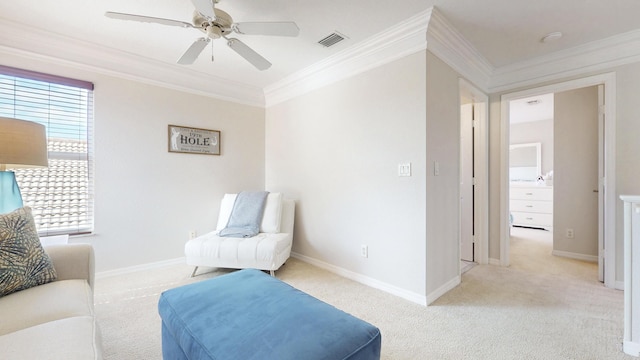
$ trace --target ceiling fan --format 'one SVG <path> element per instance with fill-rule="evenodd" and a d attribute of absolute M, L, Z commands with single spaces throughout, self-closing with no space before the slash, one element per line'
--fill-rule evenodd
<path fill-rule="evenodd" d="M 207 36 L 196 39 L 180 58 L 177 62 L 183 65 L 193 64 L 196 59 L 212 39 L 225 38 L 227 45 L 259 70 L 267 70 L 272 64 L 263 57 L 237 38 L 228 37 L 232 32 L 249 35 L 297 36 L 300 32 L 295 22 L 248 22 L 234 23 L 232 17 L 227 13 L 214 6 L 220 0 L 190 0 L 195 8 L 192 23 L 175 20 L 115 12 L 106 12 L 105 16 L 115 19 L 128 20 L 197 29 L 203 32 Z"/>

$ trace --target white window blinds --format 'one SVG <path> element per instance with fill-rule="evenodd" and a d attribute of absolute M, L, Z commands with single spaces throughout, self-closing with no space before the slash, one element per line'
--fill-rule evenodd
<path fill-rule="evenodd" d="M 47 134 L 49 167 L 45 168 L 27 168 L 13 169 L 22 194 L 24 205 L 32 208 L 39 235 L 72 234 L 90 233 L 93 229 L 93 83 L 8 67 L 0 66 L 0 116 L 37 122 L 45 125 Z"/>

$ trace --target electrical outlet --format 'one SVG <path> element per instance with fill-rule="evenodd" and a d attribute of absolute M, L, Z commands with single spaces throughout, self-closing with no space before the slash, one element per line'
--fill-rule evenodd
<path fill-rule="evenodd" d="M 363 244 L 362 246 L 361 244 L 361 256 L 365 258 L 369 257 L 368 256 L 368 246 Z"/>
<path fill-rule="evenodd" d="M 195 230 L 191 230 L 188 235 L 189 239 L 193 239 L 197 237 L 197 231 Z"/>
<path fill-rule="evenodd" d="M 565 236 L 566 238 L 570 238 L 570 239 L 574 238 L 574 230 L 572 229 L 566 229 L 566 233 Z"/>

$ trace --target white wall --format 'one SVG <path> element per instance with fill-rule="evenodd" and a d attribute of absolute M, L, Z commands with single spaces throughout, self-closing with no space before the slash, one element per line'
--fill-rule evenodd
<path fill-rule="evenodd" d="M 623 264 L 623 202 L 619 199 L 619 195 L 640 195 L 640 142 L 638 138 L 640 131 L 640 108 L 638 104 L 638 94 L 640 94 L 640 61 L 633 64 L 615 68 L 617 76 L 616 82 L 617 86 L 617 110 L 616 135 L 617 140 L 616 153 L 616 183 L 617 217 L 616 236 L 617 242 L 616 255 L 617 259 L 616 280 L 622 280 L 624 272 Z"/>
<path fill-rule="evenodd" d="M 298 254 L 328 264 L 419 296 L 425 295 L 425 118 L 425 52 L 420 52 L 266 109 L 266 186 L 296 199 L 297 205 L 293 251 Z M 398 163 L 412 162 L 412 177 L 398 177 Z M 369 258 L 360 257 L 360 244 L 369 245 Z"/>
<path fill-rule="evenodd" d="M 554 169 L 554 163 L 553 159 L 554 155 L 554 122 L 552 118 L 548 120 L 544 120 L 512 124 L 510 126 L 510 144 L 534 143 L 539 142 L 541 143 L 541 174 L 546 174 Z"/>
<path fill-rule="evenodd" d="M 264 109 L 242 105 L 122 79 L 51 63 L 3 55 L 2 63 L 6 65 L 91 81 L 95 84 L 95 235 L 86 237 L 72 238 L 71 242 L 91 242 L 95 247 L 97 272 L 184 257 L 183 248 L 190 229 L 201 234 L 214 229 L 220 200 L 225 192 L 255 189 L 264 189 Z M 221 130 L 221 156 L 168 153 L 168 124 L 172 124 Z"/>
<path fill-rule="evenodd" d="M 427 226 L 427 294 L 440 294 L 458 280 L 460 263 L 459 231 L 460 149 L 460 102 L 459 75 L 440 59 L 428 51 L 427 62 L 427 93 L 426 166 L 427 170 L 426 182 L 427 192 L 426 196 Z M 434 174 L 434 162 L 438 162 L 439 175 Z"/>
<path fill-rule="evenodd" d="M 443 62 L 428 51 L 412 55 L 402 59 L 267 109 L 266 148 L 266 186 L 298 199 L 293 251 L 303 257 L 380 282 L 387 287 L 403 289 L 430 302 L 459 282 L 459 115 L 459 75 Z M 412 162 L 412 178 L 397 177 L 397 165 L 403 162 Z M 360 257 L 361 244 L 369 245 L 369 258 Z M 439 162 L 440 174 L 435 176 L 432 169 L 435 161 Z"/>

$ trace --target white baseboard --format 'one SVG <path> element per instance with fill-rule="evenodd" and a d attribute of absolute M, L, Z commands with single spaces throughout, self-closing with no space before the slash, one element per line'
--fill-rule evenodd
<path fill-rule="evenodd" d="M 386 292 L 423 306 L 430 304 L 446 293 L 461 283 L 461 276 L 456 277 L 431 293 L 426 296 L 411 292 L 395 286 L 336 266 L 307 256 L 292 252 L 291 256 L 302 261 L 363 284 Z M 96 273 L 96 278 L 99 279 L 128 274 L 147 270 L 151 270 L 173 265 L 185 264 L 186 258 L 179 258 L 127 267 L 108 271 L 104 271 Z"/>
<path fill-rule="evenodd" d="M 636 357 L 640 357 L 640 343 L 633 342 L 629 341 L 624 341 L 623 345 L 623 349 L 626 354 L 631 355 Z"/>
<path fill-rule="evenodd" d="M 461 283 L 461 278 L 460 276 L 456 276 L 456 277 L 452 279 L 448 282 L 442 286 L 426 296 L 427 305 L 429 305 L 433 303 L 433 302 L 443 295 L 457 286 Z"/>
<path fill-rule="evenodd" d="M 302 261 L 355 281 L 368 286 L 378 289 L 407 300 L 424 306 L 427 306 L 427 297 L 406 290 L 357 273 L 345 269 L 307 256 L 292 252 L 291 256 Z"/>
<path fill-rule="evenodd" d="M 624 281 L 616 281 L 614 285 L 614 288 L 617 290 L 624 290 Z"/>
<path fill-rule="evenodd" d="M 489 262 L 490 265 L 501 266 L 501 262 L 500 259 L 491 258 L 490 257 Z"/>
<path fill-rule="evenodd" d="M 186 258 L 184 257 L 179 258 L 167 260 L 151 263 L 144 264 L 107 271 L 104 271 L 96 273 L 96 279 L 100 279 L 120 275 L 128 274 L 146 270 L 158 269 L 166 266 L 186 264 Z"/>
<path fill-rule="evenodd" d="M 589 255 L 576 253 L 561 251 L 557 250 L 553 250 L 551 255 L 557 256 L 574 259 L 597 263 L 598 261 L 598 257 L 593 255 Z"/>

